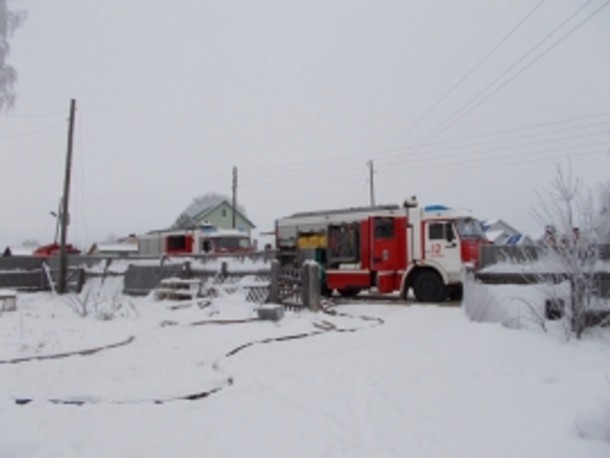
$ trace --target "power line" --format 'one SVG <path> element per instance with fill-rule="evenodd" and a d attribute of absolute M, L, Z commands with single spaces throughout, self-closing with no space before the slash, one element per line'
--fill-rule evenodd
<path fill-rule="evenodd" d="M 513 35 L 524 25 L 527 21 L 547 0 L 542 0 L 503 37 L 456 82 L 435 102 L 419 117 L 410 125 L 408 129 L 400 134 L 396 139 L 389 143 L 386 147 L 382 149 L 381 154 L 391 148 L 425 119 L 432 112 L 449 97 L 484 63 Z"/>
<path fill-rule="evenodd" d="M 40 133 L 48 131 L 53 129 L 61 125 L 61 126 L 65 125 L 66 121 L 62 120 L 61 122 L 57 122 L 51 125 L 35 130 L 27 132 L 23 132 L 18 134 L 0 136 L 0 141 L 4 141 L 11 140 L 18 138 L 31 137 L 39 134 Z"/>
<path fill-rule="evenodd" d="M 491 152 L 519 148 L 554 144 L 588 138 L 610 135 L 610 130 L 606 129 L 575 135 L 554 136 L 550 138 L 524 142 L 529 138 L 553 135 L 558 132 L 567 132 L 584 128 L 590 128 L 604 124 L 584 126 L 577 128 L 558 130 L 547 132 L 535 132 L 513 138 L 488 139 L 483 141 L 466 144 L 450 144 L 444 143 L 436 145 L 428 145 L 415 148 L 403 148 L 400 155 L 387 156 L 378 160 L 388 165 L 405 162 L 404 156 L 406 152 L 411 153 L 408 160 L 409 164 L 415 164 L 414 158 L 422 157 L 421 161 L 432 162 L 441 158 L 459 153 L 463 158 L 473 153 L 460 153 L 465 149 L 472 151 L 483 148 L 486 155 Z M 309 181 L 313 175 L 317 179 L 330 178 L 338 178 L 347 174 L 350 175 L 360 169 L 359 163 L 354 160 L 342 164 L 340 168 L 330 167 L 330 162 L 308 164 L 308 167 L 291 169 L 284 167 L 281 176 L 284 182 L 289 182 L 305 176 Z M 251 168 L 243 167 L 245 176 L 254 176 L 254 178 L 245 178 L 247 184 L 262 182 L 266 183 L 278 181 L 272 177 L 276 174 L 273 168 L 265 170 L 258 167 L 253 175 Z"/>
<path fill-rule="evenodd" d="M 27 114 L 15 115 L 11 114 L 5 115 L 7 118 L 12 119 L 21 119 L 42 118 L 65 117 L 65 113 L 49 113 L 47 114 Z"/>
<path fill-rule="evenodd" d="M 588 138 L 608 136 L 610 139 L 610 130 L 607 128 L 603 130 L 581 135 L 574 135 L 566 137 L 556 137 L 544 140 L 536 141 L 530 141 L 526 143 L 513 143 L 521 139 L 514 139 L 512 143 L 496 145 L 489 147 L 484 146 L 491 142 L 485 142 L 477 144 L 469 144 L 454 146 L 447 146 L 443 148 L 427 149 L 424 147 L 410 151 L 409 160 L 410 161 L 419 156 L 429 155 L 432 153 L 442 153 L 440 154 L 434 154 L 434 158 L 442 157 L 456 154 L 465 149 L 471 151 L 485 147 L 483 152 L 487 155 L 491 152 L 512 149 L 552 144 L 555 143 L 566 142 Z"/>
<path fill-rule="evenodd" d="M 312 170 L 327 169 L 335 164 L 339 165 L 343 168 L 353 165 L 354 169 L 360 167 L 356 164 L 360 160 L 367 160 L 374 152 L 370 150 L 358 153 L 344 154 L 327 157 L 323 164 L 310 160 L 300 160 L 258 165 L 244 168 L 251 173 L 261 173 L 270 172 L 276 170 L 281 173 L 285 173 L 293 171 Z M 505 136 L 510 133 L 517 133 L 521 131 L 534 130 L 538 130 L 545 127 L 570 123 L 598 118 L 606 118 L 610 117 L 610 112 L 606 113 L 599 113 L 559 119 L 542 123 L 537 123 L 513 128 L 481 133 L 476 135 L 461 137 L 434 142 L 429 142 L 424 145 L 407 146 L 395 148 L 387 152 L 392 154 L 386 154 L 386 157 L 402 154 L 409 151 L 457 142 L 461 142 L 482 137 Z M 564 127 L 562 131 L 583 129 L 589 127 L 590 124 L 582 126 Z"/>
<path fill-rule="evenodd" d="M 607 1 L 595 10 L 545 50 L 511 76 L 505 81 L 486 95 L 482 95 L 502 79 L 534 51 L 581 12 L 593 0 L 588 0 L 565 20 L 560 25 L 556 27 L 532 48 L 503 72 L 490 83 L 444 121 L 424 139 L 419 143 L 425 143 L 436 138 L 479 106 L 506 86 L 511 82 L 575 32 L 586 23 L 610 4 L 610 0 Z"/>
<path fill-rule="evenodd" d="M 484 168 L 496 168 L 502 166 L 530 162 L 538 156 L 536 161 L 541 160 L 557 159 L 557 152 L 577 150 L 581 152 L 575 152 L 568 155 L 577 157 L 598 154 L 607 154 L 607 142 L 597 142 L 595 143 L 570 145 L 566 147 L 555 148 L 542 151 L 523 151 L 496 156 L 491 160 L 487 158 L 476 162 L 468 161 L 463 157 L 456 158 L 436 163 L 428 163 L 422 162 L 409 165 L 406 169 L 402 171 L 395 166 L 390 173 L 384 174 L 384 177 L 399 176 L 418 176 L 425 175 L 427 171 L 435 174 L 465 170 L 469 171 Z M 583 152 L 582 148 L 596 148 L 595 151 Z"/>
<path fill-rule="evenodd" d="M 610 113 L 603 113 L 598 115 L 592 115 L 549 122 L 536 124 L 514 128 L 495 131 L 467 136 L 451 138 L 444 140 L 433 142 L 429 142 L 419 147 L 418 148 L 463 142 L 480 138 L 493 137 L 485 142 L 493 142 L 496 136 L 500 137 L 510 135 L 516 132 L 538 129 L 555 125 L 564 124 L 568 121 L 588 119 L 601 116 L 610 117 Z M 548 131 L 536 132 L 516 137 L 519 138 L 526 138 L 532 136 L 537 136 L 550 134 L 558 132 L 572 131 L 576 130 L 589 128 L 595 126 L 610 126 L 606 120 L 601 122 L 591 123 L 579 126 L 565 127 Z M 408 147 L 403 147 L 402 150 Z"/>

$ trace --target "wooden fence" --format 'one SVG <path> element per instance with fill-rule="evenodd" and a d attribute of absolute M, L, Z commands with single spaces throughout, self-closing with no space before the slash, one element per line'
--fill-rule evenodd
<path fill-rule="evenodd" d="M 184 298 L 193 297 L 216 297 L 221 295 L 232 294 L 240 290 L 244 292 L 247 301 L 260 304 L 267 303 L 281 304 L 286 308 L 296 310 L 306 308 L 319 310 L 321 299 L 319 294 L 320 286 L 319 266 L 313 262 L 305 263 L 302 268 L 298 268 L 281 266 L 275 259 L 269 267 L 254 270 L 238 269 L 232 270 L 226 261 L 222 262 L 220 270 L 193 267 L 189 261 L 179 264 L 151 266 L 131 264 L 125 274 L 123 293 L 133 295 L 148 295 L 155 290 L 158 297 Z"/>
<path fill-rule="evenodd" d="M 20 291 L 28 291 L 32 292 L 39 291 L 47 291 L 53 289 L 59 277 L 59 270 L 51 268 L 43 262 L 37 267 L 27 270 L 12 270 L 0 272 L 0 288 L 5 288 Z M 67 271 L 66 284 L 68 292 L 80 292 L 86 280 L 85 269 L 81 267 L 69 267 Z"/>
<path fill-rule="evenodd" d="M 280 266 L 272 250 L 244 255 L 225 256 L 211 255 L 193 257 L 161 258 L 105 258 L 93 256 L 68 256 L 69 273 L 68 278 L 69 291 L 80 291 L 87 278 L 94 276 L 123 275 L 123 294 L 143 297 L 158 288 L 166 288 L 167 295 L 184 296 L 195 294 L 201 296 L 210 296 L 234 293 L 242 289 L 246 294 L 246 300 L 260 304 L 268 302 L 279 304 L 291 309 L 310 308 L 316 310 L 321 306 L 319 265 L 308 260 L 301 268 Z M 0 258 L 0 288 L 9 288 L 24 291 L 50 290 L 57 276 L 58 268 L 57 258 L 16 257 Z M 231 258 L 235 261 L 262 261 L 263 268 L 234 268 L 235 262 L 228 263 L 226 258 Z M 115 261 L 130 262 L 125 271 L 113 272 L 112 266 Z M 223 259 L 218 269 L 219 258 Z"/>

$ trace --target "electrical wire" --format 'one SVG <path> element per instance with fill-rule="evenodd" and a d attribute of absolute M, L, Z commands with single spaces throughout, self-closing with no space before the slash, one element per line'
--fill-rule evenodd
<path fill-rule="evenodd" d="M 404 131 L 394 140 L 389 143 L 386 147 L 381 150 L 380 154 L 390 149 L 394 146 L 405 136 L 409 133 L 424 120 L 440 105 L 446 100 L 477 70 L 512 36 L 524 25 L 527 21 L 547 0 L 542 0 L 531 9 L 526 16 L 521 19 L 516 25 L 512 27 L 508 33 L 504 36 L 481 58 L 463 75 L 438 99 Z"/>
<path fill-rule="evenodd" d="M 485 148 L 486 156 L 491 152 L 542 145 L 548 145 L 583 139 L 610 135 L 610 128 L 572 135 L 556 136 L 557 132 L 568 132 L 572 130 L 582 130 L 582 128 L 573 128 L 560 131 L 536 132 L 513 138 L 488 139 L 482 142 L 473 142 L 469 144 L 439 144 L 438 146 L 428 145 L 417 148 L 406 148 L 401 151 L 401 157 L 387 156 L 377 160 L 377 164 L 384 164 L 390 168 L 405 162 L 404 154 L 409 153 L 409 164 L 413 165 L 415 160 L 432 162 L 444 157 L 459 155 L 463 157 L 469 153 L 460 153 L 466 149 L 470 151 Z M 317 178 L 334 177 L 339 177 L 344 174 L 352 175 L 356 171 L 360 170 L 360 166 L 357 162 L 351 161 L 339 167 L 332 167 L 330 162 L 311 164 L 306 168 L 297 168 L 293 170 L 285 168 L 280 178 L 284 178 L 289 181 L 301 176 L 306 176 L 309 180 L 313 175 Z M 248 168 L 242 168 L 242 175 L 256 176 L 255 181 L 272 182 L 277 183 L 277 174 L 273 169 L 264 170 L 259 167 L 254 173 Z M 537 141 L 527 140 L 534 137 L 551 136 L 551 138 L 543 138 Z M 589 129 L 596 126 L 595 125 L 583 126 Z M 253 181 L 246 178 L 247 183 Z"/>
<path fill-rule="evenodd" d="M 245 167 L 250 173 L 263 173 L 269 171 L 276 170 L 281 173 L 315 170 L 337 166 L 345 167 L 352 163 L 354 168 L 359 168 L 358 161 L 369 159 L 375 152 L 370 150 L 359 153 L 343 154 L 337 155 L 325 154 L 326 158 L 322 163 L 309 160 L 302 160 L 270 163 L 266 164 Z M 394 148 L 386 154 L 386 158 L 398 154 L 402 155 L 406 152 L 451 143 L 462 142 L 483 137 L 501 137 L 527 130 L 539 130 L 545 127 L 570 123 L 597 118 L 610 118 L 610 113 L 598 113 L 574 117 L 522 126 L 479 134 L 432 142 L 420 145 L 406 146 Z M 594 124 L 563 127 L 561 131 L 584 129 Z M 603 121 L 594 125 L 605 125 Z M 548 131 L 552 133 L 560 130 Z"/>
<path fill-rule="evenodd" d="M 610 129 L 579 135 L 574 135 L 566 137 L 556 137 L 544 140 L 536 141 L 529 141 L 526 143 L 515 143 L 485 147 L 483 151 L 486 156 L 489 156 L 489 153 L 506 150 L 513 149 L 527 148 L 577 140 L 598 137 L 607 137 L 610 141 Z M 469 152 L 486 145 L 482 145 L 461 145 L 457 147 L 447 147 L 430 151 L 425 149 L 410 151 L 409 158 L 410 161 L 417 158 L 433 160 L 445 157 L 458 155 L 462 157 Z M 400 163 L 395 160 L 384 162 L 390 164 Z M 460 153 L 466 148 L 467 153 Z M 429 153 L 435 153 L 432 157 Z"/>
<path fill-rule="evenodd" d="M 4 116 L 10 119 L 32 118 L 47 118 L 60 117 L 65 117 L 65 113 L 48 113 L 46 114 L 21 114 L 17 115 L 13 114 L 7 114 Z"/>
<path fill-rule="evenodd" d="M 6 141 L 13 140 L 18 138 L 22 138 L 35 136 L 41 133 L 54 129 L 59 126 L 62 125 L 62 126 L 66 124 L 66 120 L 62 120 L 64 121 L 54 123 L 54 124 L 38 129 L 32 131 L 16 134 L 10 135 L 0 136 L 0 141 Z"/>
<path fill-rule="evenodd" d="M 608 154 L 607 148 L 608 142 L 597 142 L 595 143 L 570 145 L 570 146 L 541 151 L 526 151 L 498 156 L 492 161 L 484 159 L 477 161 L 472 160 L 468 161 L 463 158 L 457 158 L 452 161 L 446 161 L 441 164 L 431 164 L 419 163 L 408 167 L 402 171 L 396 168 L 384 175 L 384 179 L 391 176 L 409 176 L 434 175 L 463 170 L 472 171 L 482 168 L 497 168 L 509 165 L 515 165 L 535 161 L 557 160 L 558 152 L 567 151 L 577 151 L 566 155 L 570 157 L 576 157 L 592 155 L 604 155 Z M 595 148 L 595 151 L 583 151 L 583 148 Z"/>
<path fill-rule="evenodd" d="M 492 137 L 490 139 L 475 143 L 484 143 L 505 140 L 504 136 L 511 136 L 516 132 L 521 132 L 529 130 L 534 130 L 555 125 L 565 124 L 565 121 L 551 121 L 551 122 L 535 124 L 528 126 L 518 127 L 510 129 L 506 129 L 461 137 L 456 137 L 427 143 L 417 148 L 424 148 L 447 144 L 462 143 L 482 138 Z M 559 132 L 563 132 L 602 126 L 610 127 L 610 119 L 607 121 L 603 121 L 581 125 L 577 125 L 539 132 L 533 132 L 528 134 L 520 135 L 516 138 L 528 138 L 534 136 L 547 135 Z M 587 119 L 602 116 L 610 117 L 610 113 L 600 115 L 572 118 L 569 120 Z M 494 137 L 500 137 L 496 141 Z M 402 150 L 407 149 L 404 146 Z"/>
<path fill-rule="evenodd" d="M 497 87 L 487 94 L 483 94 L 500 81 L 534 51 L 581 12 L 593 0 L 588 0 L 558 26 L 555 28 L 525 54 L 505 70 L 482 90 L 480 91 L 465 104 L 447 118 L 434 130 L 419 143 L 425 143 L 437 138 L 458 122 L 477 108 L 483 103 L 501 90 L 566 39 L 569 37 L 610 4 L 610 0 L 607 1 L 587 16 L 575 26 L 553 43 L 545 50 L 530 61 Z"/>

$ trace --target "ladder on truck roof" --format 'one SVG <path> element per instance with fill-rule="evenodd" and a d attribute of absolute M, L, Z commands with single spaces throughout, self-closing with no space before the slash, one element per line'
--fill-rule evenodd
<path fill-rule="evenodd" d="M 287 218 L 297 218 L 315 216 L 319 216 L 334 215 L 355 213 L 364 212 L 387 211 L 395 210 L 399 210 L 402 208 L 398 205 L 382 205 L 371 207 L 372 206 L 364 207 L 354 207 L 339 209 L 305 212 L 295 213 Z"/>

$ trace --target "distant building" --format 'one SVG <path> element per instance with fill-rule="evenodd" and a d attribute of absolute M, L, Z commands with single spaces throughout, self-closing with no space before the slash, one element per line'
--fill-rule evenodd
<path fill-rule="evenodd" d="M 2 257 L 17 256 L 32 256 L 34 252 L 39 246 L 7 246 L 2 253 Z"/>
<path fill-rule="evenodd" d="M 89 256 L 90 255 L 105 257 L 127 257 L 139 254 L 138 253 L 138 238 L 132 235 L 128 237 L 114 242 L 95 242 L 88 251 Z"/>
<path fill-rule="evenodd" d="M 233 227 L 233 206 L 224 200 L 216 204 L 206 208 L 193 215 L 189 215 L 192 221 L 194 226 L 214 226 L 219 229 L 236 229 L 249 235 L 256 226 L 243 214 L 235 209 L 235 227 Z"/>
<path fill-rule="evenodd" d="M 511 246 L 526 245 L 533 245 L 534 241 L 528 236 L 523 234 L 513 227 L 501 219 L 492 219 L 490 220 L 485 220 L 481 221 L 485 234 L 488 240 L 496 245 L 507 245 Z"/>

